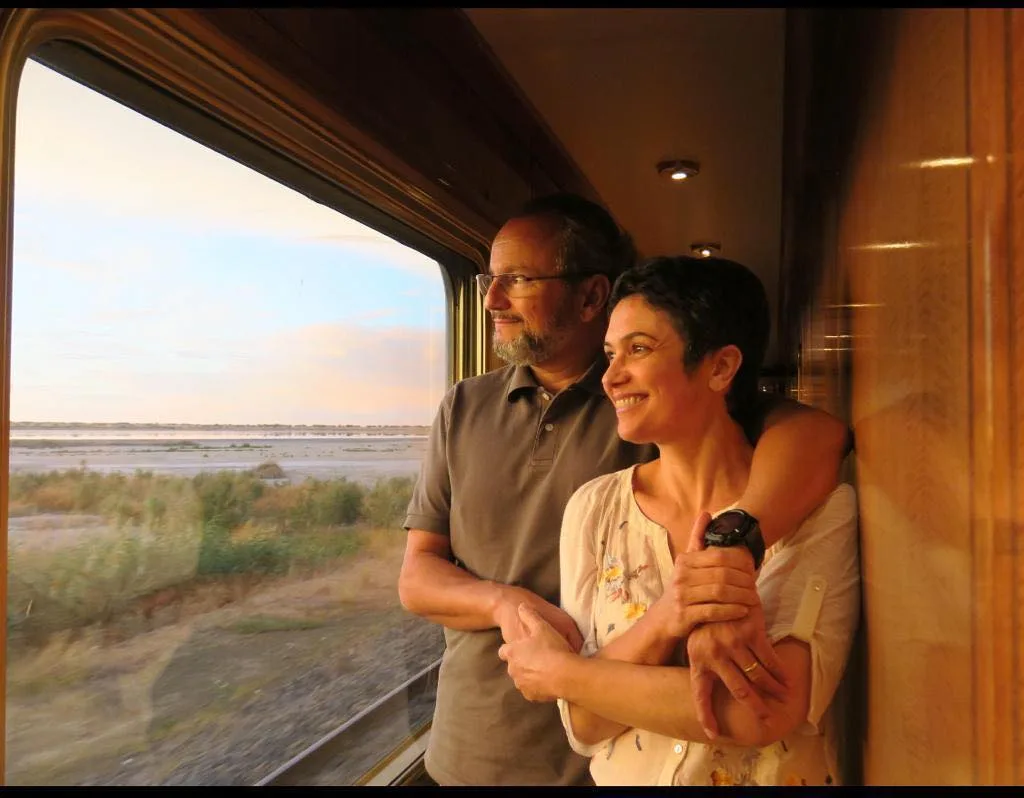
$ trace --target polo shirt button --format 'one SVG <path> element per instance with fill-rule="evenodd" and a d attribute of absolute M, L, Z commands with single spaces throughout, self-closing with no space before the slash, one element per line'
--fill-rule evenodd
<path fill-rule="evenodd" d="M 546 392 L 542 390 L 540 396 L 541 395 L 542 399 L 546 401 L 550 399 L 550 395 Z"/>
<path fill-rule="evenodd" d="M 674 745 L 673 750 L 675 754 L 681 754 L 683 750 L 683 746 L 678 743 Z"/>
<path fill-rule="evenodd" d="M 551 424 L 549 423 L 545 425 L 544 429 L 549 432 L 553 430 L 554 428 L 555 427 Z"/>

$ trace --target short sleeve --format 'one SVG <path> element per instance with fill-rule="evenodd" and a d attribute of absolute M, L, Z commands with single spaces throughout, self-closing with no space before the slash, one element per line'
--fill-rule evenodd
<path fill-rule="evenodd" d="M 779 543 L 764 564 L 758 581 L 769 639 L 774 643 L 790 636 L 807 642 L 811 652 L 811 688 L 807 722 L 800 732 L 817 734 L 819 721 L 832 700 L 846 665 L 860 613 L 860 579 L 856 497 L 852 486 L 844 484 L 837 487 L 828 498 L 791 537 Z"/>
<path fill-rule="evenodd" d="M 584 639 L 581 656 L 593 656 L 598 649 L 594 611 L 598 574 L 597 542 L 601 532 L 596 485 L 609 479 L 604 477 L 583 486 L 574 493 L 567 504 L 563 516 L 560 540 L 561 606 L 574 621 Z M 591 745 L 579 741 L 574 735 L 569 714 L 569 703 L 559 698 L 557 704 L 570 746 L 581 755 L 591 757 L 606 745 L 607 740 Z"/>
<path fill-rule="evenodd" d="M 407 514 L 403 525 L 406 530 L 415 529 L 446 535 L 450 535 L 451 484 L 447 453 L 449 424 L 457 386 L 453 386 L 446 394 L 436 414 L 429 433 L 427 447 L 416 484 L 407 510 Z"/>

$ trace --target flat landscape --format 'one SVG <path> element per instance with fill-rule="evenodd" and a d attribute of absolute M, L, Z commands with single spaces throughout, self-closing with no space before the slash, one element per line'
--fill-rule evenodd
<path fill-rule="evenodd" d="M 320 479 L 346 478 L 368 484 L 380 477 L 416 476 L 426 444 L 427 427 L 334 427 L 97 425 L 11 425 L 10 472 L 41 472 L 85 467 L 93 471 L 131 473 L 138 469 L 189 477 L 204 471 L 251 469 L 266 461 L 278 462 L 291 480 L 312 477 Z"/>
<path fill-rule="evenodd" d="M 10 453 L 7 777 L 10 785 L 245 785 L 253 783 L 441 657 L 441 628 L 406 613 L 398 602 L 396 584 L 404 546 L 401 518 L 425 448 L 426 427 L 317 428 L 150 425 L 14 425 Z M 431 703 L 416 702 L 401 727 L 361 741 L 326 783 L 351 784 L 388 749 L 430 716 Z"/>

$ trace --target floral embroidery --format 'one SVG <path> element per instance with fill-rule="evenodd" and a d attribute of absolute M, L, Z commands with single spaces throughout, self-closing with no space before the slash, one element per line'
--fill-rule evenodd
<path fill-rule="evenodd" d="M 733 782 L 731 776 L 728 771 L 722 768 L 717 768 L 711 772 L 711 784 L 714 786 L 733 786 Z"/>
<path fill-rule="evenodd" d="M 717 747 L 712 747 L 710 758 L 712 762 L 718 762 L 723 763 L 710 772 L 710 783 L 714 786 L 758 786 L 758 782 L 754 778 L 754 770 L 761 753 L 760 749 L 754 749 L 738 752 L 733 752 L 733 756 Z M 735 753 L 739 753 L 738 762 L 733 759 L 733 767 L 729 768 L 729 760 L 734 758 Z"/>
<path fill-rule="evenodd" d="M 627 584 L 650 566 L 645 563 L 628 572 L 624 569 L 619 558 L 614 555 L 608 554 L 605 558 L 605 565 L 600 577 L 600 583 L 605 584 L 607 597 L 609 601 L 618 601 L 628 605 L 632 604 Z M 647 610 L 644 603 L 642 611 L 629 617 L 637 617 Z M 638 608 L 641 603 L 636 603 Z"/>
<path fill-rule="evenodd" d="M 645 614 L 648 608 L 648 604 L 645 602 L 631 602 L 626 605 L 625 616 L 627 620 L 631 620 L 639 618 Z"/>

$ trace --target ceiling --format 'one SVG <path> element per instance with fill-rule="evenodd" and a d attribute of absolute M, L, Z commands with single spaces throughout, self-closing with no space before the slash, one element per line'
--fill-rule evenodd
<path fill-rule="evenodd" d="M 721 255 L 743 263 L 761 275 L 775 312 L 781 236 L 782 127 L 785 9 L 530 9 L 463 9 L 510 75 L 622 225 L 631 232 L 642 255 L 689 254 L 691 242 L 721 241 Z M 683 182 L 658 176 L 656 163 L 674 158 L 699 161 L 701 174 Z M 776 354 L 773 340 L 766 363 L 772 363 Z"/>

